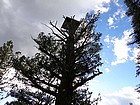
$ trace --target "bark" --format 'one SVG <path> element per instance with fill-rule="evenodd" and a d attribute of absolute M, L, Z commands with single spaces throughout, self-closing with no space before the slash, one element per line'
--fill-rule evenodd
<path fill-rule="evenodd" d="M 68 76 L 67 79 L 67 81 L 65 77 L 64 78 L 62 81 L 58 91 L 58 93 L 56 97 L 56 101 L 55 105 L 71 105 L 72 98 L 73 94 L 72 81 L 72 79 L 71 81 L 69 77 L 71 76 L 66 75 Z"/>

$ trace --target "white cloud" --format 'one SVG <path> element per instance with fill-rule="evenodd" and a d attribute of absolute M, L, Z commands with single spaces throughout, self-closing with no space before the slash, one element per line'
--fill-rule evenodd
<path fill-rule="evenodd" d="M 117 59 L 116 61 L 112 61 L 111 64 L 111 65 L 115 65 L 123 63 L 127 62 L 126 61 L 126 59 Z"/>
<path fill-rule="evenodd" d="M 140 101 L 138 98 L 140 95 L 140 94 L 137 93 L 134 89 L 135 88 L 129 87 L 125 87 L 121 89 L 121 90 L 114 92 L 110 94 L 107 94 L 102 96 L 102 101 L 98 104 L 101 105 L 129 105 L 129 103 L 133 103 L 133 105 L 139 105 Z"/>
<path fill-rule="evenodd" d="M 116 24 L 118 20 L 119 20 L 125 17 L 126 15 L 125 14 L 126 10 L 125 12 L 122 8 L 120 8 L 115 12 L 114 13 L 111 18 L 110 16 L 108 19 L 108 24 L 110 29 L 113 28 L 114 28 L 114 29 L 118 27 Z"/>
<path fill-rule="evenodd" d="M 120 5 L 118 2 L 120 1 L 118 0 L 112 0 L 115 5 L 119 7 Z"/>
<path fill-rule="evenodd" d="M 133 61 L 137 62 L 136 58 L 138 54 L 139 52 L 140 54 L 140 49 L 139 47 L 133 48 L 129 48 L 132 46 L 127 45 L 128 43 L 132 41 L 132 36 L 129 35 L 132 33 L 133 33 L 133 29 L 127 29 L 129 30 L 125 30 L 123 33 L 122 37 L 120 38 L 114 37 L 110 37 L 110 35 L 106 35 L 104 39 L 104 42 L 108 43 L 107 44 L 107 48 L 110 48 L 110 46 L 113 46 L 113 50 L 111 51 L 113 51 L 115 56 L 116 56 L 115 61 L 114 59 L 111 63 L 111 65 L 115 65 L 119 64 L 124 63 L 128 60 L 135 60 Z"/>
<path fill-rule="evenodd" d="M 109 68 L 105 68 L 106 73 L 107 72 L 110 72 L 110 69 Z"/>
<path fill-rule="evenodd" d="M 110 43 L 108 42 L 110 42 L 110 38 L 109 35 L 106 35 L 105 40 L 104 38 L 104 42 Z"/>
<path fill-rule="evenodd" d="M 104 41 L 107 45 L 107 48 L 111 48 L 110 47 L 112 43 L 111 42 L 112 37 L 111 39 L 110 35 L 106 35 L 104 39 Z"/>
<path fill-rule="evenodd" d="M 112 0 L 114 4 L 115 4 L 117 8 L 116 12 L 114 12 L 112 16 L 108 18 L 109 29 L 113 28 L 114 29 L 118 27 L 117 25 L 116 25 L 119 20 L 123 19 L 126 15 L 125 16 L 126 11 L 124 10 L 122 5 L 118 3 L 120 2 L 117 0 Z"/>
<path fill-rule="evenodd" d="M 112 65 L 116 65 L 120 63 L 123 63 L 127 61 L 129 57 L 129 52 L 131 49 L 129 48 L 131 47 L 126 44 L 131 40 L 131 37 L 129 36 L 132 32 L 132 29 L 129 30 L 125 30 L 123 33 L 123 35 L 121 39 L 117 38 L 112 39 L 112 41 L 110 42 L 112 42 L 114 46 L 113 50 L 115 57 L 116 55 L 116 60 L 111 63 Z"/>
<path fill-rule="evenodd" d="M 128 51 L 131 49 L 127 46 L 127 42 L 124 38 L 120 39 L 117 38 L 113 40 L 114 48 L 113 50 L 115 55 L 117 58 L 118 59 L 127 59 L 129 55 L 128 56 Z"/>
<path fill-rule="evenodd" d="M 113 18 L 116 20 L 120 19 L 121 17 L 121 19 L 125 17 L 126 16 L 125 13 L 126 11 L 121 8 L 120 8 L 113 14 Z"/>
<path fill-rule="evenodd" d="M 112 28 L 115 29 L 119 26 L 115 26 L 113 25 L 108 28 L 110 29 Z"/>
<path fill-rule="evenodd" d="M 94 5 L 94 10 L 96 11 L 101 10 L 102 14 L 104 12 L 108 12 L 109 8 L 109 6 L 110 0 L 98 0 L 94 1 L 96 0 L 90 0 L 92 1 L 96 4 L 97 3 L 99 5 Z"/>
<path fill-rule="evenodd" d="M 108 21 L 110 27 L 114 22 L 114 19 L 111 17 L 110 18 L 109 16 Z"/>
<path fill-rule="evenodd" d="M 107 64 L 109 64 L 109 62 L 107 60 L 103 61 Z"/>

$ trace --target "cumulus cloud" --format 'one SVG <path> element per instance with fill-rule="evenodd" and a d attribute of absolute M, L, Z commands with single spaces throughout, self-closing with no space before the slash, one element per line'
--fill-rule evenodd
<path fill-rule="evenodd" d="M 139 47 L 135 47 L 133 48 L 127 44 L 132 41 L 132 36 L 129 35 L 132 33 L 133 33 L 133 29 L 127 29 L 129 30 L 125 30 L 123 33 L 123 34 L 121 38 L 119 38 L 115 36 L 116 37 L 111 37 L 110 35 L 106 35 L 104 39 L 105 44 L 106 42 L 107 48 L 110 48 L 110 46 L 114 48 L 112 49 L 114 56 L 115 54 L 115 58 L 111 63 L 111 65 L 115 65 L 119 64 L 124 63 L 129 60 L 135 60 L 133 61 L 137 62 L 137 59 L 136 59 L 138 55 L 140 53 L 140 49 Z"/>
<path fill-rule="evenodd" d="M 116 38 L 116 39 L 113 40 L 114 47 L 113 51 L 115 56 L 117 57 L 116 61 L 112 62 L 112 65 L 115 65 L 119 63 L 123 63 L 127 60 L 129 56 L 128 52 L 130 49 L 127 45 L 127 40 L 126 42 L 123 38 L 121 39 Z"/>
<path fill-rule="evenodd" d="M 80 0 L 82 1 L 74 0 L 67 1 L 65 0 L 58 0 L 60 1 L 52 0 L 5 0 L 0 0 L 0 17 L 1 15 L 0 22 L 0 45 L 1 45 L 8 40 L 14 40 L 15 50 L 19 50 L 26 54 L 32 55 L 36 50 L 33 47 L 34 44 L 31 38 L 31 36 L 35 37 L 36 39 L 37 34 L 42 31 L 47 31 L 46 33 L 48 33 L 48 29 L 40 23 L 47 23 L 51 20 L 54 21 L 58 21 L 58 26 L 60 26 L 63 20 L 62 16 L 64 15 L 67 16 L 71 16 L 76 15 L 76 19 L 80 19 L 82 17 L 88 12 L 92 10 L 96 11 L 101 10 L 102 12 L 103 13 L 108 11 L 109 7 L 110 0 Z"/>
<path fill-rule="evenodd" d="M 101 105 L 129 105 L 129 103 L 133 103 L 133 105 L 139 105 L 140 101 L 138 98 L 140 95 L 135 91 L 133 87 L 125 87 L 115 92 L 108 94 L 102 96 L 102 101 L 98 104 Z"/>
<path fill-rule="evenodd" d="M 126 62 L 129 58 L 129 53 L 131 49 L 130 48 L 127 44 L 131 39 L 131 37 L 129 36 L 132 32 L 132 29 L 128 30 L 125 30 L 123 33 L 123 34 L 122 38 L 118 39 L 120 38 L 115 38 L 110 41 L 112 42 L 114 46 L 113 50 L 115 57 L 116 55 L 116 60 L 115 60 L 110 64 L 114 65 L 118 65 L 117 64 Z"/>

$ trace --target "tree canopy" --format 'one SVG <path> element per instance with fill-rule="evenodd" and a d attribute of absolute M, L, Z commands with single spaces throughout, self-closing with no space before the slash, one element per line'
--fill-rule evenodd
<path fill-rule="evenodd" d="M 126 13 L 127 16 L 131 16 L 132 18 L 132 26 L 134 30 L 133 34 L 132 32 L 133 40 L 131 43 L 133 44 L 135 43 L 139 44 L 140 42 L 140 17 L 139 19 L 140 15 L 140 1 L 138 0 L 125 0 L 125 4 L 127 5 L 128 9 Z"/>
<path fill-rule="evenodd" d="M 131 35 L 133 39 L 131 43 L 129 44 L 137 44 L 138 45 L 137 48 L 140 49 L 140 1 L 138 0 L 125 0 L 125 3 L 128 8 L 127 13 L 126 11 L 127 16 L 131 16 L 132 20 L 132 26 L 134 31 Z M 136 69 L 137 67 L 136 72 L 136 76 L 139 76 L 140 74 L 140 54 L 138 54 L 136 60 L 137 58 L 136 66 L 137 64 Z M 136 90 L 140 93 L 140 84 L 138 85 Z"/>
<path fill-rule="evenodd" d="M 66 24 L 66 28 L 63 27 L 59 28 L 57 26 L 57 22 L 50 22 L 51 28 L 45 24 L 44 25 L 48 27 L 52 32 L 52 33 L 45 34 L 44 32 L 40 32 L 37 38 L 33 38 L 37 45 L 36 47 L 38 51 L 35 55 L 31 57 L 27 57 L 20 52 L 16 52 L 14 53 L 12 49 L 13 45 L 12 41 L 9 41 L 3 45 L 0 49 L 0 66 L 2 70 L 6 70 L 7 68 L 11 67 L 16 70 L 15 77 L 20 81 L 25 84 L 25 88 L 18 88 L 14 83 L 12 88 L 9 94 L 12 96 L 17 98 L 17 101 L 11 102 L 6 105 L 16 105 L 20 103 L 22 105 L 51 105 L 53 102 L 56 105 L 88 105 L 95 104 L 100 98 L 94 99 L 96 100 L 91 100 L 91 92 L 88 91 L 88 89 L 83 89 L 82 86 L 86 85 L 86 83 L 102 73 L 99 68 L 102 64 L 99 52 L 100 52 L 102 44 L 100 42 L 101 33 L 95 32 L 95 23 L 99 17 L 99 13 L 93 15 L 88 13 L 85 18 L 81 19 L 78 26 L 74 26 L 76 25 L 73 18 Z"/>

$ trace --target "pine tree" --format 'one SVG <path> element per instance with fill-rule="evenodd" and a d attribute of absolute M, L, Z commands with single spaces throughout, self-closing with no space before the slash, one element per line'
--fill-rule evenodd
<path fill-rule="evenodd" d="M 125 3 L 128 8 L 127 12 L 126 13 L 127 16 L 131 16 L 132 18 L 132 26 L 134 30 L 135 31 L 131 34 L 133 37 L 133 41 L 130 43 L 133 44 L 135 43 L 140 44 L 140 17 L 139 19 L 140 15 L 140 1 L 138 0 L 125 0 Z"/>
<path fill-rule="evenodd" d="M 102 73 L 98 67 L 102 65 L 101 60 L 99 53 L 102 45 L 99 41 L 102 33 L 95 32 L 95 22 L 98 20 L 99 14 L 87 14 L 85 18 L 80 21 L 75 20 L 71 18 L 66 17 L 65 20 L 68 19 L 62 26 L 61 28 L 58 28 L 56 23 L 50 22 L 51 28 L 45 24 L 45 26 L 49 27 L 52 32 L 47 34 L 47 35 L 42 31 L 35 40 L 35 38 L 32 39 L 38 44 L 37 49 L 40 51 L 32 57 L 27 57 L 17 52 L 13 54 L 11 60 L 8 64 L 16 70 L 16 77 L 21 81 L 28 87 L 29 86 L 39 90 L 35 93 L 30 90 L 24 89 L 12 88 L 16 90 L 11 90 L 10 95 L 20 99 L 14 103 L 18 102 L 25 104 L 26 102 L 32 105 L 51 105 L 54 101 L 56 105 L 90 105 L 95 103 L 92 103 L 100 99 L 90 101 L 91 93 L 86 89 L 80 89 L 80 87 L 84 86 L 86 83 Z M 33 103 L 35 99 L 37 103 Z M 8 46 L 13 46 L 12 44 Z M 10 104 L 13 105 L 15 104 Z"/>
<path fill-rule="evenodd" d="M 137 44 L 137 49 L 140 49 L 140 1 L 138 0 L 125 0 L 125 3 L 128 8 L 127 12 L 126 13 L 127 16 L 131 16 L 132 18 L 132 26 L 134 31 L 131 35 L 133 39 L 131 43 L 129 44 Z M 136 60 L 137 58 L 136 66 L 137 64 L 136 69 L 136 76 L 139 76 L 140 74 L 140 54 L 138 54 Z M 136 90 L 140 93 L 140 84 L 138 85 Z"/>

